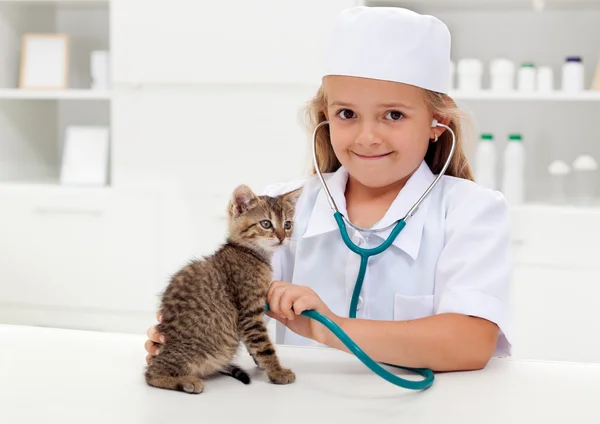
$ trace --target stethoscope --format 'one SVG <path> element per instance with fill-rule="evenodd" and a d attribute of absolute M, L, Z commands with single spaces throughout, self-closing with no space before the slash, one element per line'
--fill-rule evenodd
<path fill-rule="evenodd" d="M 451 162 L 456 145 L 456 140 L 455 135 L 452 129 L 434 119 L 431 126 L 433 128 L 438 126 L 443 127 L 450 131 L 452 138 L 452 147 L 444 166 L 441 171 L 413 206 L 409 210 L 404 217 L 393 223 L 381 229 L 368 229 L 359 227 L 351 223 L 339 210 L 330 192 L 323 176 L 319 168 L 316 151 L 317 139 L 317 133 L 320 128 L 329 123 L 329 121 L 323 121 L 316 126 L 313 133 L 313 161 L 315 169 L 327 198 L 329 204 L 333 212 L 343 240 L 349 249 L 359 255 L 361 259 L 358 275 L 350 305 L 349 318 L 355 318 L 359 297 L 363 284 L 367 266 L 368 259 L 372 256 L 379 254 L 386 250 L 394 241 L 398 235 L 406 225 L 406 222 L 414 215 L 421 203 L 445 173 Z M 363 249 L 350 240 L 345 223 L 360 232 L 382 232 L 394 227 L 384 242 L 375 248 Z"/>
<path fill-rule="evenodd" d="M 317 134 L 318 130 L 330 122 L 324 121 L 316 126 L 313 133 L 313 159 L 315 169 L 332 210 L 343 240 L 349 249 L 359 255 L 361 259 L 359 271 L 351 300 L 349 314 L 350 319 L 356 317 L 357 304 L 364 280 L 368 259 L 372 256 L 379 254 L 387 249 L 406 225 L 406 223 L 414 214 L 423 200 L 429 193 L 445 173 L 452 159 L 456 145 L 456 138 L 452 128 L 433 120 L 432 127 L 443 127 L 450 131 L 452 138 L 452 147 L 444 166 L 442 170 L 419 199 L 409 210 L 403 218 L 381 229 L 365 229 L 352 224 L 338 209 L 320 170 L 316 155 Z M 314 310 L 306 310 L 300 314 L 314 319 L 327 327 L 351 352 L 369 368 L 378 375 L 394 385 L 413 390 L 423 390 L 428 388 L 434 383 L 434 373 L 429 368 L 413 368 L 387 364 L 383 364 L 390 366 L 414 372 L 426 378 L 418 381 L 404 379 L 388 371 L 366 354 L 340 327 L 327 317 Z M 356 245 L 350 238 L 347 231 L 346 224 L 359 231 L 372 233 L 386 230 L 393 227 L 393 229 L 384 242 L 375 248 L 362 248 Z M 265 308 L 269 309 L 268 303 Z"/>
<path fill-rule="evenodd" d="M 370 257 L 381 253 L 387 249 L 406 225 L 407 221 L 413 216 L 421 203 L 445 173 L 452 159 L 456 145 L 456 138 L 452 128 L 433 120 L 431 128 L 439 126 L 448 129 L 452 136 L 452 147 L 444 166 L 441 171 L 419 199 L 409 210 L 403 218 L 381 229 L 365 229 L 352 224 L 338 209 L 320 170 L 316 155 L 317 134 L 318 130 L 330 122 L 324 121 L 316 126 L 313 133 L 313 160 L 315 169 L 332 210 L 343 240 L 349 249 L 359 255 L 361 259 L 360 266 L 350 305 L 349 317 L 355 319 L 358 301 L 364 280 L 368 261 Z M 429 368 L 413 368 L 387 364 L 383 364 L 389 366 L 414 372 L 426 378 L 418 381 L 404 379 L 388 371 L 370 357 L 332 320 L 314 310 L 305 310 L 301 314 L 317 321 L 324 325 L 364 364 L 378 375 L 394 385 L 413 390 L 423 390 L 428 388 L 434 383 L 434 373 Z M 375 248 L 362 248 L 356 245 L 350 238 L 347 231 L 346 224 L 362 232 L 370 233 L 384 231 L 393 227 L 393 229 L 384 242 Z M 265 310 L 269 310 L 268 302 Z"/>

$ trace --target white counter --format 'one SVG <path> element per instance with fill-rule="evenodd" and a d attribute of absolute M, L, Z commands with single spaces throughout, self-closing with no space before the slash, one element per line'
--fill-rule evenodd
<path fill-rule="evenodd" d="M 271 385 L 263 374 L 245 354 L 240 364 L 252 373 L 253 383 L 247 386 L 229 377 L 220 377 L 207 381 L 204 393 L 196 395 L 147 387 L 143 377 L 145 363 L 144 336 L 0 325 L 0 422 L 8 424 L 35 423 L 87 424 L 188 423 L 301 423 L 312 424 L 329 422 L 373 424 L 386 423 L 418 424 L 573 423 L 600 423 L 600 365 L 538 362 L 495 359 L 483 371 L 438 374 L 432 387 L 422 393 L 396 387 L 372 373 L 357 358 L 338 351 L 312 348 L 277 347 L 283 363 L 297 373 L 297 382 L 286 386 Z"/>

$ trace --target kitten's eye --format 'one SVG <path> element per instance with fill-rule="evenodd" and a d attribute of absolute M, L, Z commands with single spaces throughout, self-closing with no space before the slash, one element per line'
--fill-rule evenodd
<path fill-rule="evenodd" d="M 395 121 L 397 121 L 403 118 L 405 116 L 399 111 L 391 111 L 386 114 L 386 118 Z"/>
<path fill-rule="evenodd" d="M 284 229 L 287 230 L 291 229 L 292 225 L 291 221 L 285 221 L 284 224 Z"/>
<path fill-rule="evenodd" d="M 260 224 L 263 228 L 268 229 L 272 228 L 272 224 L 271 221 L 267 220 L 262 220 L 264 221 L 260 221 Z"/>
<path fill-rule="evenodd" d="M 352 119 L 354 116 L 354 112 L 351 110 L 347 109 L 343 109 L 337 112 L 338 116 L 343 120 Z"/>

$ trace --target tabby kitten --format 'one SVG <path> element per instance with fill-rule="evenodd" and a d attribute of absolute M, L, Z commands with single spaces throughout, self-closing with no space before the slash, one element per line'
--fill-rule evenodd
<path fill-rule="evenodd" d="M 231 362 L 238 349 L 240 342 L 244 343 L 257 365 L 266 372 L 271 382 L 278 384 L 287 384 L 295 381 L 295 374 L 281 365 L 268 335 L 263 319 L 268 286 L 272 280 L 271 257 L 275 250 L 286 242 L 291 233 L 295 203 L 300 193 L 300 189 L 277 197 L 257 196 L 245 185 L 236 188 L 228 206 L 228 236 L 225 243 L 212 255 L 191 262 L 172 277 L 162 296 L 161 305 L 162 320 L 156 329 L 165 336 L 167 341 L 162 347 L 159 354 L 152 359 L 145 373 L 146 382 L 152 386 L 191 393 L 202 393 L 204 387 L 203 378 L 219 373 L 229 375 L 247 384 L 251 382 L 247 373 Z"/>

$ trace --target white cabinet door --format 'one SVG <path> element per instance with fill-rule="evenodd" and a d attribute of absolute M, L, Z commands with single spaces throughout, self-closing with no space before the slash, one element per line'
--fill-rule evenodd
<path fill-rule="evenodd" d="M 513 283 L 513 291 L 515 326 L 514 356 L 520 358 L 554 360 L 600 362 L 600 321 L 598 317 L 600 310 L 600 271 L 553 267 L 535 267 L 522 265 L 516 268 Z"/>
<path fill-rule="evenodd" d="M 354 0 L 305 0 L 296 2 L 277 0 L 192 1 L 188 0 L 118 0 L 111 4 L 111 40 L 113 60 L 112 76 L 116 83 L 146 82 L 155 83 L 237 82 L 242 83 L 317 83 L 324 38 L 339 10 L 354 4 Z"/>
<path fill-rule="evenodd" d="M 0 188 L 0 255 L 3 259 L 0 268 L 0 302 L 13 305 L 72 308 L 92 310 L 141 311 L 155 310 L 159 285 L 157 281 L 157 203 L 154 197 L 127 192 L 120 195 L 111 190 L 73 190 L 57 188 L 10 189 Z"/>

